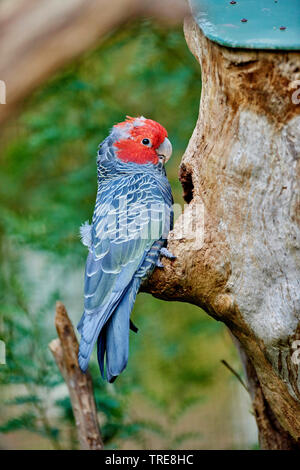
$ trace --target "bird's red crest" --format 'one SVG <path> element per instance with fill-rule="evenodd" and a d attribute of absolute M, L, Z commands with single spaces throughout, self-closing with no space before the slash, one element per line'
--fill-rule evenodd
<path fill-rule="evenodd" d="M 132 118 L 134 117 L 127 116 L 125 121 L 114 126 L 114 128 L 120 130 L 120 137 L 114 144 L 117 149 L 116 153 L 118 158 L 125 162 L 132 162 L 140 164 L 145 164 L 147 163 L 158 164 L 158 156 L 156 151 L 168 135 L 166 129 L 156 121 L 142 117 Z"/>

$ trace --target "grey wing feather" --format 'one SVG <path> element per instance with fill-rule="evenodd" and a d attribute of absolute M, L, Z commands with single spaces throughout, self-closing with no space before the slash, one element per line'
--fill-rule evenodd
<path fill-rule="evenodd" d="M 169 215 L 170 209 L 165 203 L 164 197 L 153 179 L 144 175 L 135 175 L 128 178 L 119 178 L 112 184 L 99 186 L 99 190 L 92 225 L 92 245 L 87 259 L 85 277 L 85 290 L 84 313 L 78 327 L 82 337 L 79 352 L 79 362 L 82 370 L 86 370 L 92 350 L 101 330 L 126 294 L 126 290 L 135 275 L 142 277 L 155 265 L 155 256 L 149 258 L 143 270 L 140 269 L 147 255 L 155 241 L 162 236 L 166 225 L 170 227 Z M 126 195 L 126 206 L 122 207 L 123 195 Z M 115 319 L 112 325 L 119 320 Z M 150 209 L 154 206 L 155 210 Z"/>

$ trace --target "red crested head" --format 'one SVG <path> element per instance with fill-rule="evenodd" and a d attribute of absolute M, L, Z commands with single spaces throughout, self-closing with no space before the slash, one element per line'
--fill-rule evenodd
<path fill-rule="evenodd" d="M 119 159 L 126 163 L 131 162 L 139 164 L 149 164 L 147 163 L 157 164 L 160 158 L 165 163 L 171 155 L 172 149 L 171 143 L 167 138 L 167 132 L 165 128 L 157 122 L 143 117 L 134 118 L 127 116 L 125 121 L 114 126 L 113 129 L 116 133 L 117 139 L 113 144 L 117 148 L 116 155 Z"/>

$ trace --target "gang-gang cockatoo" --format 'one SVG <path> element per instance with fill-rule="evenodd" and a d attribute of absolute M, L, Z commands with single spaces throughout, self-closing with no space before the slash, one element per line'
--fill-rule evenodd
<path fill-rule="evenodd" d="M 172 197 L 171 188 L 166 175 L 164 164 L 171 157 L 172 147 L 164 127 L 157 122 L 143 117 L 132 118 L 128 116 L 125 121 L 114 126 L 109 135 L 100 145 L 97 158 L 98 188 L 92 224 L 85 223 L 81 228 L 82 241 L 89 249 L 86 265 L 84 292 L 84 312 L 78 327 L 81 337 L 78 359 L 81 370 L 86 371 L 94 345 L 97 341 L 98 360 L 102 376 L 112 383 L 127 365 L 129 351 L 129 329 L 137 330 L 129 318 L 142 281 L 150 275 L 156 266 L 163 267 L 160 256 L 175 258 L 165 247 L 168 234 L 173 225 Z"/>

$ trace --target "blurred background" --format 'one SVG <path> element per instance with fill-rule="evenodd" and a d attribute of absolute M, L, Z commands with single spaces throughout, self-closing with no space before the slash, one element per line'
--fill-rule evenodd
<path fill-rule="evenodd" d="M 181 185 L 178 180 L 178 167 L 196 122 L 201 91 L 201 78 L 199 65 L 187 48 L 181 27 L 162 27 L 151 19 L 130 22 L 108 35 L 98 47 L 86 53 L 51 79 L 30 97 L 18 118 L 11 119 L 2 132 L 0 187 L 0 251 L 1 255 L 0 312 L 0 339 L 6 344 L 6 364 L 0 365 L 0 449 L 77 449 L 78 445 L 68 392 L 47 345 L 56 335 L 54 324 L 55 301 L 59 299 L 64 302 L 74 326 L 79 320 L 83 307 L 83 273 L 87 253 L 79 239 L 79 225 L 92 216 L 96 192 L 96 153 L 98 144 L 106 137 L 111 126 L 124 119 L 127 114 L 134 116 L 142 115 L 158 121 L 167 128 L 175 153 L 166 168 L 176 202 L 183 205 Z M 186 304 L 159 301 L 148 294 L 139 294 L 132 317 L 139 330 L 138 334 L 131 333 L 129 363 L 126 370 L 114 384 L 103 383 L 94 355 L 91 368 L 101 428 L 106 448 L 135 449 L 252 449 L 257 447 L 257 434 L 248 394 L 236 377 L 221 363 L 223 359 L 243 377 L 241 366 L 230 337 L 224 325 L 212 319 L 199 308 Z"/>

